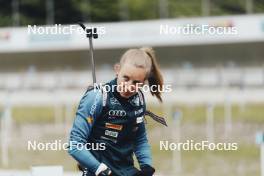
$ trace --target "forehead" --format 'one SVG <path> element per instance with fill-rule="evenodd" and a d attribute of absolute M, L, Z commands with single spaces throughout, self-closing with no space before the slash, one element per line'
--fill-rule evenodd
<path fill-rule="evenodd" d="M 143 81 L 145 79 L 146 75 L 146 73 L 147 73 L 145 68 L 137 67 L 131 64 L 124 64 L 121 68 L 120 73 L 122 76 L 126 76 L 131 77 L 129 78 L 135 80 L 139 80 Z"/>

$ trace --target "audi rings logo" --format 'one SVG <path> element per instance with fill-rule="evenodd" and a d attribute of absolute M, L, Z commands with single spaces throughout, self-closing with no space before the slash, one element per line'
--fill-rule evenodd
<path fill-rule="evenodd" d="M 126 116 L 126 112 L 123 110 L 110 110 L 108 113 L 109 116 L 115 116 L 122 117 Z"/>

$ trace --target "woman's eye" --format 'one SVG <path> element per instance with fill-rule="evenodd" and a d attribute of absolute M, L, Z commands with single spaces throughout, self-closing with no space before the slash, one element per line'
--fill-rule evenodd
<path fill-rule="evenodd" d="M 129 78 L 127 77 L 123 77 L 124 81 L 129 81 Z"/>
<path fill-rule="evenodd" d="M 137 81 L 133 81 L 133 84 L 136 85 L 140 82 Z"/>

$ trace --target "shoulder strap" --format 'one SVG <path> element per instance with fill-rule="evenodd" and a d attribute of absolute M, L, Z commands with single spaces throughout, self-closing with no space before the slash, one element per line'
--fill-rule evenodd
<path fill-rule="evenodd" d="M 141 105 L 144 105 L 144 96 L 142 92 L 141 91 L 140 89 L 138 92 L 139 98 Z"/>
<path fill-rule="evenodd" d="M 102 102 L 103 100 L 103 107 L 105 107 L 107 103 L 107 100 L 108 94 L 106 90 L 105 86 L 102 86 L 101 90 L 102 92 L 103 98 Z"/>

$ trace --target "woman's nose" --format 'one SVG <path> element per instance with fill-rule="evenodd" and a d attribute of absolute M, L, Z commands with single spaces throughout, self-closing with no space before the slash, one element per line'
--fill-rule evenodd
<path fill-rule="evenodd" d="M 130 81 L 125 81 L 124 83 L 123 81 L 123 86 L 128 87 L 133 83 Z"/>

